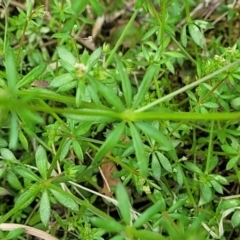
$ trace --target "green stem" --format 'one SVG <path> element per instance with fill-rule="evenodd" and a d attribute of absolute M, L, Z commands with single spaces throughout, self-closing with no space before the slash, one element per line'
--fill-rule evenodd
<path fill-rule="evenodd" d="M 104 67 L 107 68 L 108 66 L 111 62 L 114 55 L 121 44 L 124 38 L 129 30 L 129 29 L 136 17 L 140 9 L 140 6 L 134 13 L 126 26 L 123 31 L 115 46 L 111 52 L 108 58 L 107 59 Z"/>
<path fill-rule="evenodd" d="M 185 9 L 187 21 L 187 23 L 191 23 L 192 22 L 190 14 L 189 5 L 189 0 L 186 0 L 184 1 L 185 5 Z"/>
<path fill-rule="evenodd" d="M 162 102 L 169 100 L 175 96 L 186 91 L 191 89 L 208 80 L 225 71 L 234 66 L 240 63 L 240 60 L 237 60 L 212 73 L 194 82 L 167 95 L 149 104 L 136 110 L 135 112 L 142 112 L 151 108 L 156 105 L 157 105 Z"/>
<path fill-rule="evenodd" d="M 197 206 L 196 202 L 195 201 L 189 186 L 188 182 L 182 169 L 181 165 L 178 166 L 181 168 L 183 174 L 183 178 L 184 184 L 186 188 L 189 199 L 191 202 L 194 208 L 198 207 Z"/>
<path fill-rule="evenodd" d="M 208 174 L 209 173 L 209 169 L 212 155 L 213 141 L 214 124 L 214 121 L 211 121 L 210 133 L 209 140 L 208 150 L 207 159 L 206 163 L 205 174 Z"/>

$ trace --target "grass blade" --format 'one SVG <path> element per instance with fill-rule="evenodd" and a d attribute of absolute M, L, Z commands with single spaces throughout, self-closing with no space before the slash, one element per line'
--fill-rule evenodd
<path fill-rule="evenodd" d="M 142 102 L 145 96 L 145 95 L 149 89 L 151 83 L 153 78 L 157 71 L 157 67 L 154 65 L 150 65 L 146 71 L 145 75 L 144 76 L 140 86 L 138 92 L 135 97 L 135 99 L 132 106 L 134 109 L 138 107 Z"/>
<path fill-rule="evenodd" d="M 148 174 L 148 159 L 144 149 L 144 145 L 143 145 L 141 137 L 139 132 L 136 128 L 134 124 L 130 123 L 129 122 L 131 134 L 133 142 L 134 147 L 136 152 L 136 157 L 138 162 L 140 173 L 140 174 L 142 177 L 146 177 Z"/>
<path fill-rule="evenodd" d="M 109 135 L 106 140 L 101 147 L 95 156 L 92 164 L 96 164 L 97 163 L 110 151 L 114 148 L 120 139 L 120 138 L 124 131 L 125 127 L 125 123 L 124 122 L 120 122 L 116 127 Z"/>
<path fill-rule="evenodd" d="M 131 108 L 130 107 L 132 103 L 132 89 L 130 81 L 128 75 L 126 71 L 126 69 L 123 64 L 117 56 L 116 55 L 115 60 L 117 64 L 117 69 L 120 76 L 121 81 L 122 85 L 123 94 L 126 102 L 127 108 Z"/>

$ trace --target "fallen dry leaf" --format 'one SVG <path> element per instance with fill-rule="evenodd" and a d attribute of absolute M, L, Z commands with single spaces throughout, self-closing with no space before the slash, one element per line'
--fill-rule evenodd
<path fill-rule="evenodd" d="M 103 158 L 102 162 L 107 162 L 103 164 L 102 164 L 101 168 L 101 172 L 100 170 L 104 182 L 102 191 L 101 192 L 106 195 L 110 197 L 111 197 L 113 193 L 112 194 L 111 187 L 116 187 L 117 185 L 121 180 L 118 178 L 114 178 L 112 174 L 118 171 L 114 162 L 109 162 L 107 158 L 105 158 L 107 157 Z"/>

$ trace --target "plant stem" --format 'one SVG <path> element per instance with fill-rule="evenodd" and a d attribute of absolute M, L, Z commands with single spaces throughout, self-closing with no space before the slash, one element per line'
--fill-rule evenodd
<path fill-rule="evenodd" d="M 223 72 L 236 65 L 240 63 L 240 60 L 237 60 L 212 73 L 194 82 L 175 91 L 153 102 L 147 105 L 136 110 L 134 111 L 137 112 L 142 112 L 149 109 L 158 104 L 165 101 L 169 100 L 175 96 L 181 93 L 191 89 L 208 80 Z"/>
<path fill-rule="evenodd" d="M 212 155 L 213 139 L 214 125 L 214 121 L 211 121 L 210 133 L 209 140 L 208 150 L 207 159 L 206 163 L 205 174 L 208 174 L 209 172 L 209 168 L 211 160 Z"/>
<path fill-rule="evenodd" d="M 105 66 L 104 66 L 106 69 L 111 62 L 114 55 L 118 49 L 122 42 L 126 34 L 136 17 L 140 9 L 140 6 L 134 13 L 126 26 L 123 31 L 121 35 L 113 49 L 110 54 L 105 63 Z"/>

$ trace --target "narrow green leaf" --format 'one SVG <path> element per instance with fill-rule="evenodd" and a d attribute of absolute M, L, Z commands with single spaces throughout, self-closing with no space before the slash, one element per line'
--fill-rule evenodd
<path fill-rule="evenodd" d="M 239 160 L 239 156 L 235 156 L 231 158 L 228 162 L 226 166 L 226 170 L 230 170 L 231 169 L 236 165 Z"/>
<path fill-rule="evenodd" d="M 229 154 L 236 155 L 237 154 L 237 150 L 236 150 L 230 146 L 228 145 L 221 145 L 222 150 L 226 153 Z"/>
<path fill-rule="evenodd" d="M 53 189 L 50 189 L 51 192 L 57 201 L 58 201 L 64 206 L 67 208 L 68 208 L 73 211 L 76 211 L 76 213 L 79 209 L 78 204 L 71 198 L 70 197 L 63 194 Z"/>
<path fill-rule="evenodd" d="M 240 210 L 236 210 L 233 214 L 231 220 L 231 221 L 233 228 L 235 228 L 239 226 L 240 224 Z"/>
<path fill-rule="evenodd" d="M 186 26 L 185 24 L 181 30 L 181 37 L 180 35 L 182 45 L 185 47 L 187 46 L 187 35 L 186 30 Z"/>
<path fill-rule="evenodd" d="M 60 46 L 61 47 L 57 47 L 57 50 L 59 58 L 62 59 L 70 64 L 74 66 L 76 62 L 76 59 L 74 55 L 68 50 L 64 47 Z"/>
<path fill-rule="evenodd" d="M 10 125 L 9 143 L 9 148 L 12 149 L 16 149 L 18 141 L 18 118 L 16 113 L 15 112 L 11 112 Z"/>
<path fill-rule="evenodd" d="M 156 153 L 161 164 L 163 168 L 169 172 L 172 172 L 172 167 L 170 162 L 166 156 L 161 153 L 162 152 L 157 151 Z"/>
<path fill-rule="evenodd" d="M 49 86 L 49 87 L 53 87 L 55 88 L 60 87 L 68 83 L 69 83 L 74 80 L 74 76 L 73 78 L 72 74 L 68 73 L 64 73 L 66 74 L 63 74 L 54 78 L 51 82 Z"/>
<path fill-rule="evenodd" d="M 116 188 L 116 198 L 118 201 L 118 207 L 121 214 L 121 216 L 123 220 L 126 225 L 130 225 L 131 221 L 131 215 L 130 210 L 131 206 L 130 204 L 128 195 L 123 185 L 122 184 L 118 184 Z"/>
<path fill-rule="evenodd" d="M 72 140 L 67 138 L 65 141 L 65 143 L 64 143 L 62 148 L 61 151 L 59 158 L 61 162 L 65 157 L 66 157 L 70 149 L 70 148 L 72 141 Z"/>
<path fill-rule="evenodd" d="M 32 186 L 18 197 L 15 203 L 15 206 L 18 206 L 19 204 L 20 209 L 23 209 L 30 205 L 32 203 L 36 197 L 38 193 L 38 190 L 36 185 L 32 185 Z"/>
<path fill-rule="evenodd" d="M 16 87 L 17 81 L 17 75 L 15 61 L 15 57 L 14 52 L 12 48 L 8 47 L 6 50 L 5 55 L 5 62 L 6 72 L 8 84 L 9 89 L 12 94 L 15 94 L 17 89 Z"/>
<path fill-rule="evenodd" d="M 203 205 L 207 203 L 212 200 L 213 196 L 213 192 L 211 187 L 210 187 L 206 184 L 205 183 L 202 187 L 201 192 L 201 196 L 199 202 L 199 206 Z"/>
<path fill-rule="evenodd" d="M 50 206 L 50 202 L 47 190 L 43 190 L 45 191 L 43 193 L 40 200 L 40 204 L 39 208 L 40 218 L 42 222 L 45 226 L 47 226 L 50 218 L 50 212 L 51 208 Z"/>
<path fill-rule="evenodd" d="M 11 150 L 10 152 L 10 150 L 6 148 L 2 148 L 0 151 L 1 155 L 4 160 L 9 160 L 14 162 L 17 161 L 17 160 L 12 152 Z"/>
<path fill-rule="evenodd" d="M 79 142 L 75 139 L 72 141 L 72 145 L 74 152 L 78 158 L 78 160 L 82 162 L 83 160 L 83 154 L 81 146 Z"/>
<path fill-rule="evenodd" d="M 121 111 L 125 110 L 124 109 L 124 106 L 120 98 L 114 93 L 112 89 L 104 84 L 99 80 L 91 76 L 87 75 L 88 80 L 91 82 L 94 87 L 95 85 L 95 87 L 101 95 L 105 98 L 107 102 L 116 108 L 116 110 Z"/>
<path fill-rule="evenodd" d="M 191 162 L 184 162 L 186 168 L 191 171 L 198 174 L 202 174 L 202 170 L 193 163 Z"/>
<path fill-rule="evenodd" d="M 115 60 L 117 64 L 117 70 L 120 76 L 120 78 L 122 85 L 123 95 L 125 99 L 127 107 L 127 108 L 131 108 L 130 107 L 132 103 L 132 90 L 131 83 L 128 76 L 126 69 L 121 61 L 117 56 L 116 54 Z"/>
<path fill-rule="evenodd" d="M 150 124 L 145 122 L 136 122 L 135 125 L 147 135 L 152 138 L 160 144 L 161 149 L 163 149 L 167 151 L 173 149 L 173 146 L 169 139 L 159 130 L 154 127 Z"/>
<path fill-rule="evenodd" d="M 99 49 L 94 50 L 94 52 L 93 52 L 88 60 L 87 67 L 88 65 L 88 71 L 92 69 L 91 68 L 95 65 L 97 61 L 99 61 L 102 51 L 102 48 L 97 48 Z"/>
<path fill-rule="evenodd" d="M 176 168 L 176 172 L 177 170 L 176 174 L 176 178 L 179 185 L 180 186 L 182 186 L 183 185 L 184 175 L 183 171 L 180 165 L 177 165 Z"/>
<path fill-rule="evenodd" d="M 102 160 L 105 155 L 114 148 L 119 141 L 124 131 L 125 127 L 125 123 L 124 122 L 120 122 L 115 128 L 109 135 L 106 140 L 100 148 L 95 156 L 93 161 L 92 164 L 95 164 Z"/>
<path fill-rule="evenodd" d="M 34 68 L 26 75 L 17 83 L 17 87 L 20 88 L 26 85 L 31 83 L 39 78 L 46 68 L 47 65 L 46 64 L 42 64 Z"/>
<path fill-rule="evenodd" d="M 223 194 L 223 189 L 222 185 L 217 182 L 217 181 L 213 179 L 213 180 L 210 181 L 211 185 L 213 186 L 214 190 L 221 194 Z"/>
<path fill-rule="evenodd" d="M 148 158 L 145 152 L 144 147 L 140 134 L 136 128 L 132 123 L 129 123 L 130 127 L 130 130 L 133 142 L 134 148 L 136 153 L 136 157 L 138 162 L 138 164 L 140 171 L 140 175 L 143 177 L 147 177 L 148 173 L 149 173 L 148 168 Z"/>
<path fill-rule="evenodd" d="M 152 216 L 153 216 L 157 213 L 159 212 L 162 207 L 162 205 L 165 203 L 161 200 L 159 201 L 158 201 L 153 205 L 145 210 L 134 223 L 133 227 L 137 228 L 141 227 L 150 220 Z"/>
<path fill-rule="evenodd" d="M 161 166 L 159 161 L 155 153 L 153 153 L 152 156 L 151 166 L 153 177 L 154 177 L 159 181 L 161 177 Z"/>
<path fill-rule="evenodd" d="M 38 170 L 41 175 L 43 179 L 47 179 L 48 165 L 47 155 L 45 149 L 41 146 L 40 145 L 37 149 L 35 156 L 36 161 L 36 165 L 38 169 Z"/>
<path fill-rule="evenodd" d="M 109 219 L 107 220 L 95 217 L 91 217 L 93 218 L 90 218 L 90 220 L 92 223 L 92 224 L 109 232 L 119 232 L 123 230 L 123 226 L 118 222 L 113 219 L 109 220 Z"/>
<path fill-rule="evenodd" d="M 136 95 L 133 102 L 132 108 L 134 109 L 138 107 L 142 102 L 144 98 L 146 93 L 149 89 L 150 85 L 153 80 L 154 75 L 156 75 L 157 71 L 157 67 L 154 65 L 150 65 L 147 69 L 140 86 Z"/>
<path fill-rule="evenodd" d="M 9 232 L 8 233 L 4 239 L 8 240 L 13 239 L 18 239 L 19 236 L 25 232 L 25 229 L 23 228 L 16 228 L 18 229 L 14 229 Z"/>
<path fill-rule="evenodd" d="M 8 170 L 7 173 L 6 178 L 10 185 L 14 188 L 20 191 L 20 190 L 24 189 L 23 188 L 20 182 L 15 174 L 15 173 L 10 170 Z"/>
<path fill-rule="evenodd" d="M 204 47 L 205 41 L 203 33 L 201 31 L 195 24 L 191 23 L 188 26 L 189 32 L 191 37 L 196 44 L 202 48 Z"/>
<path fill-rule="evenodd" d="M 34 181 L 38 181 L 40 180 L 38 176 L 30 170 L 28 168 L 21 166 L 16 166 L 14 169 L 16 172 L 24 178 L 26 178 Z"/>
<path fill-rule="evenodd" d="M 19 131 L 19 141 L 21 142 L 22 146 L 24 149 L 25 150 L 28 152 L 29 148 L 28 150 L 28 141 L 26 137 L 23 133 L 21 129 Z"/>
<path fill-rule="evenodd" d="M 145 240 L 166 240 L 166 238 L 161 235 L 157 233 L 145 230 L 137 230 L 133 229 L 132 234 L 136 237 L 138 238 L 136 239 Z"/>

